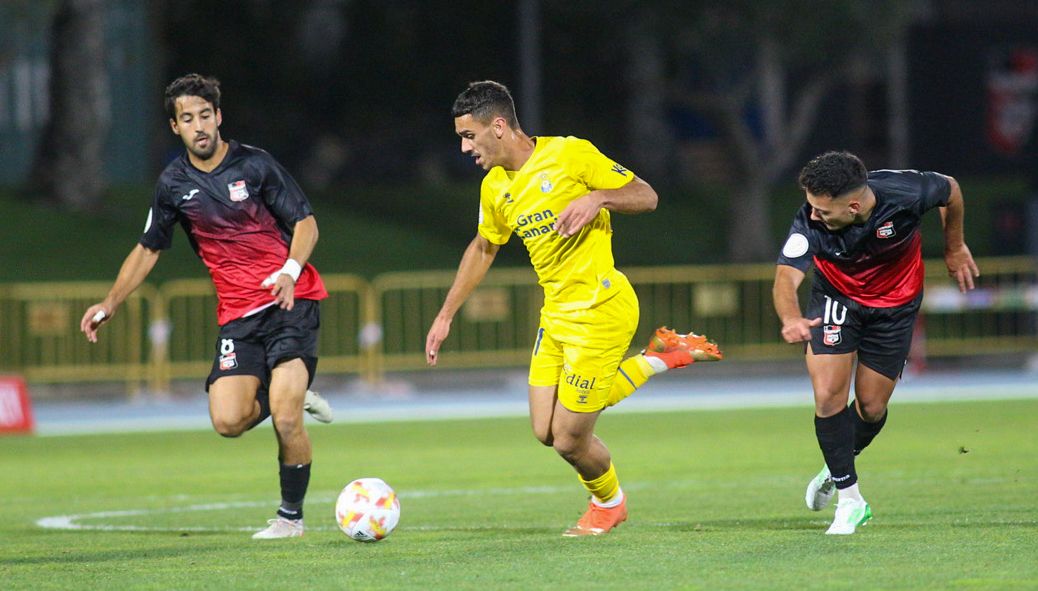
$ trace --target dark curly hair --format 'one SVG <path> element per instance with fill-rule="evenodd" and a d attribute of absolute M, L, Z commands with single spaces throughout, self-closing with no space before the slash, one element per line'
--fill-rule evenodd
<path fill-rule="evenodd" d="M 855 155 L 846 151 L 829 151 L 815 157 L 804 166 L 798 177 L 799 186 L 813 195 L 820 196 L 838 197 L 852 190 L 861 188 L 867 181 L 867 170 L 862 161 Z"/>
<path fill-rule="evenodd" d="M 452 110 L 453 117 L 459 117 L 468 114 L 482 122 L 486 123 L 496 116 L 504 117 L 509 125 L 514 129 L 519 128 L 513 99 L 507 87 L 497 82 L 488 80 L 470 83 L 466 89 L 458 96 L 453 105 Z"/>
<path fill-rule="evenodd" d="M 178 78 L 168 85 L 165 90 L 165 107 L 171 119 L 176 117 L 175 105 L 177 97 L 186 96 L 197 96 L 212 104 L 215 110 L 220 109 L 220 82 L 214 77 L 208 77 L 193 73 Z"/>

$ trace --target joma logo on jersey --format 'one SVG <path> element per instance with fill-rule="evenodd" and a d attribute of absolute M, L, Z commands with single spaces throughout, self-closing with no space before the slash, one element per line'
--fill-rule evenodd
<path fill-rule="evenodd" d="M 555 214 L 549 209 L 547 209 L 533 214 L 519 215 L 516 221 L 517 226 L 515 232 L 518 236 L 524 240 L 552 232 L 554 228 Z"/>
<path fill-rule="evenodd" d="M 881 225 L 877 228 L 876 233 L 877 238 L 884 239 L 889 238 L 895 236 L 895 231 L 894 226 L 892 221 L 888 221 Z"/>

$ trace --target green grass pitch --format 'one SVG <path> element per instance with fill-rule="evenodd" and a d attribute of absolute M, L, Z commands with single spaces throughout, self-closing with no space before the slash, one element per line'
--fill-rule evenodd
<path fill-rule="evenodd" d="M 1038 589 L 1038 400 L 997 401 L 898 405 L 895 401 L 886 430 L 858 460 L 861 490 L 873 507 L 875 519 L 851 537 L 824 536 L 833 509 L 814 514 L 803 507 L 803 486 L 821 465 L 809 408 L 602 415 L 598 432 L 610 447 L 629 501 L 630 519 L 615 532 L 599 538 L 562 538 L 559 533 L 579 517 L 587 500 L 570 467 L 531 437 L 526 420 L 517 418 L 311 426 L 316 458 L 306 510 L 307 536 L 294 540 L 254 541 L 248 536 L 272 516 L 278 497 L 274 439 L 266 426 L 232 441 L 207 431 L 0 439 L 0 493 L 5 509 L 0 525 L 0 587 L 10 589 L 822 589 Z M 332 515 L 333 498 L 348 481 L 361 476 L 380 476 L 396 488 L 402 500 L 402 523 L 388 539 L 372 545 L 353 542 L 337 531 Z M 38 523 L 46 522 L 80 529 L 43 528 Z"/>

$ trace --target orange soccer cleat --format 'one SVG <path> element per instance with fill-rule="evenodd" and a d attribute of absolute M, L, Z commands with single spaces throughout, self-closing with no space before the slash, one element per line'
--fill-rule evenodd
<path fill-rule="evenodd" d="M 579 519 L 576 525 L 568 529 L 563 533 L 563 537 L 572 537 L 605 534 L 627 519 L 626 498 L 617 506 L 610 508 L 603 508 L 590 501 L 587 512 Z"/>
<path fill-rule="evenodd" d="M 716 344 L 704 336 L 691 333 L 682 335 L 664 326 L 657 329 L 643 353 L 647 356 L 656 357 L 664 361 L 669 369 L 680 368 L 697 361 L 718 361 L 723 359 L 723 355 Z"/>

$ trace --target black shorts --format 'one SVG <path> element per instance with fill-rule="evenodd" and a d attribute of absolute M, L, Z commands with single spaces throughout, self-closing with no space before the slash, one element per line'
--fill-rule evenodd
<path fill-rule="evenodd" d="M 835 289 L 822 277 L 816 273 L 813 284 L 806 317 L 810 319 L 822 318 L 822 325 L 811 329 L 810 347 L 815 355 L 838 354 L 857 352 L 860 363 L 891 379 L 896 379 L 904 368 L 911 344 L 913 332 L 922 299 L 922 292 L 911 301 L 900 306 L 885 308 L 869 307 L 852 300 Z"/>
<path fill-rule="evenodd" d="M 306 365 L 309 375 L 308 386 L 313 382 L 317 363 L 317 347 L 319 323 L 319 301 L 302 299 L 295 301 L 292 311 L 283 310 L 275 305 L 269 307 L 254 315 L 234 320 L 220 327 L 219 336 L 216 343 L 216 353 L 211 372 L 206 381 L 206 392 L 214 381 L 222 377 L 240 375 L 250 375 L 259 378 L 264 387 L 268 387 L 272 369 L 282 362 L 298 358 Z"/>

